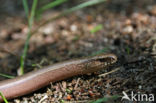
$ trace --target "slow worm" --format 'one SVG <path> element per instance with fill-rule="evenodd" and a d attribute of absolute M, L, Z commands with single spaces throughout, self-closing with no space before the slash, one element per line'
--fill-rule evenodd
<path fill-rule="evenodd" d="M 85 74 L 95 72 L 102 69 L 106 68 L 117 61 L 117 57 L 113 54 L 101 54 L 103 55 L 99 55 L 91 57 L 79 59 L 67 61 L 60 63 L 55 64 L 35 71 L 30 72 L 21 76 L 11 79 L 5 80 L 0 82 L 0 91 L 7 99 L 11 99 L 27 94 L 39 89 L 47 85 L 51 82 L 54 82 L 62 80 L 73 76 Z M 1 97 L 0 96 L 0 101 L 3 101 Z"/>

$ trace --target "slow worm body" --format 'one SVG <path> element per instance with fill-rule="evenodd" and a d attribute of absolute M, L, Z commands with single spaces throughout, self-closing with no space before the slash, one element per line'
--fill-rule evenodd
<path fill-rule="evenodd" d="M 104 55 L 99 55 L 97 56 L 80 59 L 68 61 L 61 63 L 55 64 L 51 66 L 46 67 L 42 69 L 36 70 L 38 71 L 33 71 L 18 77 L 11 79 L 5 80 L 0 82 L 0 91 L 7 99 L 11 99 L 17 97 L 30 93 L 43 87 L 47 85 L 51 82 L 54 82 L 71 77 L 76 75 L 80 75 L 90 73 L 95 72 L 104 68 L 106 68 L 117 61 L 117 57 L 115 55 L 111 54 L 102 54 Z M 1 97 L 0 96 L 0 101 L 3 101 Z"/>

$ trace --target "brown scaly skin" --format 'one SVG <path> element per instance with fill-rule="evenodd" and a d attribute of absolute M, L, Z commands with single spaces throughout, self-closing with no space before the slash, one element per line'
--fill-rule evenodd
<path fill-rule="evenodd" d="M 0 91 L 6 98 L 7 99 L 11 99 L 30 93 L 43 87 L 47 85 L 51 82 L 55 82 L 61 80 L 77 75 L 80 75 L 95 72 L 102 69 L 109 67 L 109 66 L 117 61 L 117 57 L 113 54 L 101 54 L 103 55 L 99 55 L 91 57 L 80 59 L 72 60 L 61 63 L 56 64 L 40 69 L 36 71 L 33 71 L 18 77 L 11 79 L 5 80 L 0 82 Z M 3 101 L 1 97 L 0 100 L 1 101 Z"/>

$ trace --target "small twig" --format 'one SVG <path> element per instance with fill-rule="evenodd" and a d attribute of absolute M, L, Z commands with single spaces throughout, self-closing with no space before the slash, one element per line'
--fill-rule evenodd
<path fill-rule="evenodd" d="M 152 40 L 156 40 L 156 36 L 153 36 L 155 37 L 151 37 L 148 41 L 147 39 L 146 43 L 150 43 Z"/>
<path fill-rule="evenodd" d="M 80 79 L 81 78 L 78 78 L 74 88 L 74 90 L 76 90 L 78 86 Z"/>
<path fill-rule="evenodd" d="M 109 72 L 99 75 L 99 77 L 105 76 L 117 71 L 121 68 L 119 67 Z"/>
<path fill-rule="evenodd" d="M 64 91 L 63 87 L 61 83 L 58 83 L 59 85 L 60 90 L 63 92 L 64 92 Z"/>
<path fill-rule="evenodd" d="M 88 103 L 92 101 L 93 100 L 81 100 L 77 101 L 64 101 L 64 103 Z"/>
<path fill-rule="evenodd" d="M 1 52 L 5 52 L 9 54 L 14 55 L 14 56 L 19 57 L 18 55 L 12 52 L 4 47 L 0 46 L 0 50 Z"/>
<path fill-rule="evenodd" d="M 155 57 L 156 55 L 155 53 L 151 53 L 149 56 Z"/>
<path fill-rule="evenodd" d="M 43 103 L 48 97 L 47 93 L 42 99 L 41 97 L 41 100 L 37 103 Z"/>

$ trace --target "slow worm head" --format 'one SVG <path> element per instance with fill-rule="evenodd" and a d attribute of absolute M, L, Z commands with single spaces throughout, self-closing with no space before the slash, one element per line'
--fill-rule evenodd
<path fill-rule="evenodd" d="M 109 54 L 105 55 L 107 54 L 101 54 L 103 55 L 98 55 L 93 57 L 87 58 L 89 59 L 85 62 L 82 62 L 84 63 L 79 65 L 84 66 L 82 69 L 83 69 L 81 74 L 85 74 L 91 72 L 89 73 L 95 72 L 99 70 L 104 69 L 115 63 L 117 61 L 117 57 L 113 54 Z"/>

